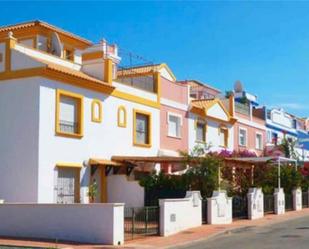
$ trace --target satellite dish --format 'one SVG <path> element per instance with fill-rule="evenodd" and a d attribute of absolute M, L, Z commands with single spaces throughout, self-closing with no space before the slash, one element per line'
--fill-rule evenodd
<path fill-rule="evenodd" d="M 234 91 L 237 92 L 243 92 L 243 86 L 241 82 L 242 81 L 237 80 L 234 85 Z"/>
<path fill-rule="evenodd" d="M 51 52 L 52 54 L 57 56 L 62 57 L 63 46 L 57 33 L 55 32 L 53 32 L 51 36 Z"/>

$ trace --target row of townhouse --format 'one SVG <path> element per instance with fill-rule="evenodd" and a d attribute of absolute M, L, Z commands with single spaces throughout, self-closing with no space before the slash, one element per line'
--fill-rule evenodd
<path fill-rule="evenodd" d="M 236 83 L 234 91 L 224 95 L 217 89 L 195 80 L 177 81 L 175 76 L 166 64 L 162 64 L 133 67 L 120 67 L 121 59 L 117 46 L 108 44 L 103 40 L 97 44 L 41 21 L 33 21 L 0 28 L 0 112 L 1 116 L 0 129 L 1 133 L 0 148 L 0 198 L 10 202 L 60 203 L 90 202 L 130 202 L 130 205 L 143 205 L 143 192 L 135 180 L 141 175 L 156 169 L 168 173 L 180 171 L 180 151 L 189 152 L 198 145 L 209 145 L 209 150 L 214 151 L 228 150 L 249 151 L 259 156 L 263 154 L 266 145 L 274 145 L 286 134 L 295 138 L 308 138 L 308 121 L 294 117 L 280 109 L 269 110 L 258 105 L 257 97 L 243 90 L 241 84 Z M 95 196 L 89 195 L 95 184 L 97 189 Z M 304 142 L 303 152 L 307 150 L 308 143 Z"/>

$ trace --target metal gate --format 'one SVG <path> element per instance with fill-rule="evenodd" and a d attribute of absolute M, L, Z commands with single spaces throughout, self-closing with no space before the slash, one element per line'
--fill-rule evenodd
<path fill-rule="evenodd" d="M 159 220 L 160 216 L 159 207 L 155 206 L 153 207 L 145 207 L 135 208 L 125 207 L 124 212 L 124 228 L 125 240 L 130 240 L 135 239 L 141 237 L 155 235 L 159 235 Z"/>
<path fill-rule="evenodd" d="M 304 208 L 308 208 L 309 207 L 308 196 L 309 193 L 307 192 L 302 192 L 302 207 Z"/>
<path fill-rule="evenodd" d="M 290 194 L 285 194 L 285 210 L 288 211 L 292 211 L 293 209 L 293 196 Z"/>
<path fill-rule="evenodd" d="M 63 168 L 59 167 L 58 170 L 57 185 L 55 188 L 57 192 L 57 203 L 66 204 L 70 204 L 74 203 L 79 202 L 78 198 L 79 192 L 78 194 L 79 188 L 78 184 L 79 180 L 79 171 L 73 168 Z"/>
<path fill-rule="evenodd" d="M 247 197 L 245 196 L 234 196 L 232 200 L 232 212 L 233 218 L 244 218 L 244 219 L 248 217 L 248 212 Z"/>
<path fill-rule="evenodd" d="M 203 224 L 207 224 L 207 199 L 203 199 L 202 202 L 202 222 Z"/>
<path fill-rule="evenodd" d="M 272 195 L 264 195 L 264 213 L 266 214 L 270 214 L 274 213 L 274 196 Z"/>

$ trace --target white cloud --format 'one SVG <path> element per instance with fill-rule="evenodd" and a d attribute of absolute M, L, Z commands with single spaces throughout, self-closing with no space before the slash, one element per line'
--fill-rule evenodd
<path fill-rule="evenodd" d="M 298 103 L 291 102 L 289 103 L 283 103 L 272 105 L 270 106 L 275 107 L 280 107 L 286 109 L 284 108 L 295 110 L 309 110 L 309 105 L 306 105 Z"/>

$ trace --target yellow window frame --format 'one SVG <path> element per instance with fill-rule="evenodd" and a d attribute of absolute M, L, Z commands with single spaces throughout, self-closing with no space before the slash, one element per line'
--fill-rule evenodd
<path fill-rule="evenodd" d="M 206 143 L 206 138 L 207 140 L 206 136 L 207 130 L 207 122 L 205 120 L 198 118 L 195 121 L 195 126 L 194 124 L 195 128 L 195 129 L 197 133 L 197 127 L 198 123 L 203 124 L 203 140 L 194 139 L 197 141 L 195 142 L 202 143 Z"/>
<path fill-rule="evenodd" d="M 221 133 L 224 133 L 224 145 L 220 144 L 221 147 L 227 148 L 228 146 L 229 136 L 229 132 L 228 128 L 224 125 L 220 125 L 218 129 L 218 131 L 219 137 Z"/>
<path fill-rule="evenodd" d="M 100 100 L 96 99 L 95 98 L 92 102 L 91 107 L 91 118 L 92 122 L 101 123 L 102 121 L 102 104 Z M 96 116 L 96 112 L 95 111 L 96 105 L 98 106 L 98 110 L 99 110 L 98 116 Z"/>
<path fill-rule="evenodd" d="M 117 113 L 117 121 L 118 127 L 126 128 L 127 124 L 127 112 L 125 107 L 123 106 L 119 106 Z M 123 122 L 121 122 L 121 112 L 123 112 Z"/>
<path fill-rule="evenodd" d="M 61 136 L 75 138 L 82 138 L 84 133 L 84 99 L 83 95 L 78 94 L 68 91 L 60 89 L 57 89 L 56 94 L 56 104 L 55 125 L 55 131 L 56 135 Z M 60 125 L 60 104 L 61 98 L 62 96 L 72 98 L 76 100 L 78 109 L 77 113 L 77 117 L 79 126 L 78 132 L 76 133 L 70 133 L 62 131 L 61 132 Z"/>
<path fill-rule="evenodd" d="M 133 109 L 133 144 L 134 146 L 150 148 L 152 145 L 152 114 L 149 112 L 144 111 L 135 109 Z M 148 117 L 148 143 L 146 144 L 142 144 L 137 142 L 136 139 L 136 120 L 137 114 L 139 114 L 144 115 Z"/>

